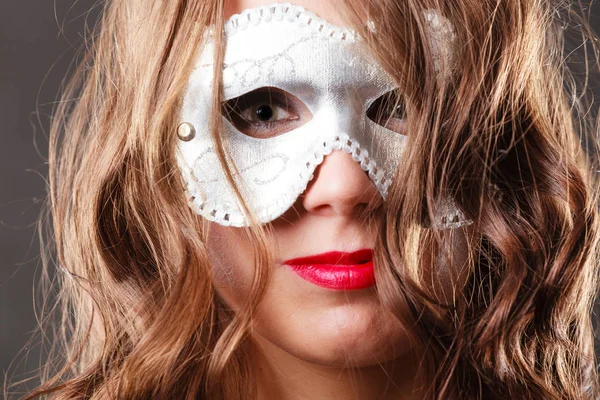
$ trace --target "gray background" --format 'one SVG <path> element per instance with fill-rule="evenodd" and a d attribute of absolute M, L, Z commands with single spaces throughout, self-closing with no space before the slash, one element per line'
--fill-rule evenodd
<path fill-rule="evenodd" d="M 1 383 L 11 362 L 25 345 L 36 325 L 33 309 L 34 288 L 37 270 L 39 276 L 39 243 L 36 236 L 36 221 L 39 216 L 42 201 L 46 195 L 44 181 L 47 171 L 45 156 L 47 152 L 46 134 L 53 105 L 61 82 L 78 47 L 86 33 L 85 24 L 94 25 L 100 6 L 94 1 L 56 0 L 0 0 L 0 371 Z M 26 371 L 33 371 L 38 365 L 39 347 L 26 348 L 31 356 L 10 367 L 17 379 Z M 593 16 L 592 24 L 598 33 L 599 19 Z M 593 15 L 599 15 L 600 7 L 593 5 Z"/>
<path fill-rule="evenodd" d="M 86 32 L 86 23 L 93 26 L 99 13 L 98 1 L 54 0 L 0 0 L 0 375 L 0 399 L 5 375 L 11 362 L 25 345 L 36 325 L 33 303 L 34 285 L 39 275 L 39 245 L 35 225 L 40 213 L 42 202 L 46 195 L 45 187 L 47 144 L 46 136 L 53 107 L 62 80 Z M 39 366 L 39 345 L 27 349 L 29 356 L 25 362 L 22 357 L 10 368 L 16 379 L 25 371 L 32 371 Z"/>

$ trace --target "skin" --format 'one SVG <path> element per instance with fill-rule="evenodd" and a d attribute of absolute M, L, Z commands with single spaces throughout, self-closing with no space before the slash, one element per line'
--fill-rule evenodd
<path fill-rule="evenodd" d="M 350 155 L 341 151 L 335 151 L 324 159 L 306 190 L 289 211 L 273 222 L 269 246 L 274 260 L 271 278 L 264 298 L 255 315 L 251 336 L 254 370 L 257 377 L 258 399 L 422 399 L 415 377 L 419 357 L 412 353 L 407 333 L 400 323 L 381 305 L 373 288 L 348 291 L 332 291 L 312 284 L 302 279 L 282 262 L 288 259 L 336 250 L 349 252 L 374 247 L 376 222 L 367 227 L 360 218 L 368 205 L 381 205 L 382 200 L 376 186 Z M 235 310 L 247 300 L 254 274 L 252 244 L 248 241 L 243 229 L 212 224 L 209 235 L 209 247 L 215 274 L 215 286 L 222 299 Z M 295 0 L 295 3 L 340 26 L 346 24 L 329 2 L 313 0 Z M 230 0 L 225 3 L 226 18 L 247 8 L 273 3 L 272 0 Z"/>

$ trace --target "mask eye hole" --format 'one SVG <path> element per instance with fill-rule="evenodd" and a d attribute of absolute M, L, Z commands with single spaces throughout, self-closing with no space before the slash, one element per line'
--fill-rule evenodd
<path fill-rule="evenodd" d="M 304 103 L 292 94 L 281 89 L 273 87 L 262 87 L 222 103 L 221 111 L 223 116 L 239 131 L 249 136 L 259 138 L 269 138 L 277 136 L 298 128 L 312 119 L 312 115 Z"/>
<path fill-rule="evenodd" d="M 400 93 L 395 89 L 384 94 L 375 100 L 370 106 L 367 111 L 367 117 L 372 121 L 385 128 L 402 134 L 406 134 L 406 109 L 404 100 Z"/>

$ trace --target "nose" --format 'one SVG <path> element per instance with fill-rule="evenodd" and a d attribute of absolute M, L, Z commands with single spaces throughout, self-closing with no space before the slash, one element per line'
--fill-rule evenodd
<path fill-rule="evenodd" d="M 323 216 L 350 216 L 362 213 L 369 206 L 375 208 L 381 205 L 382 199 L 374 183 L 362 169 L 359 163 L 353 160 L 351 155 L 341 150 L 336 150 L 324 158 L 323 162 L 315 170 L 315 176 L 309 185 L 302 200 L 302 205 L 308 212 Z"/>

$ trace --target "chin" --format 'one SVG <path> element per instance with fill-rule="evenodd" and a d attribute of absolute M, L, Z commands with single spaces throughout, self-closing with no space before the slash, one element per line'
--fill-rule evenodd
<path fill-rule="evenodd" d="M 349 303 L 335 307 L 329 307 L 321 309 L 299 310 L 284 320 L 275 321 L 271 319 L 268 324 L 261 323 L 254 330 L 265 340 L 287 353 L 303 361 L 318 365 L 334 367 L 363 367 L 380 364 L 408 353 L 410 348 L 406 331 L 396 319 L 379 305 L 368 302 L 366 303 Z"/>

